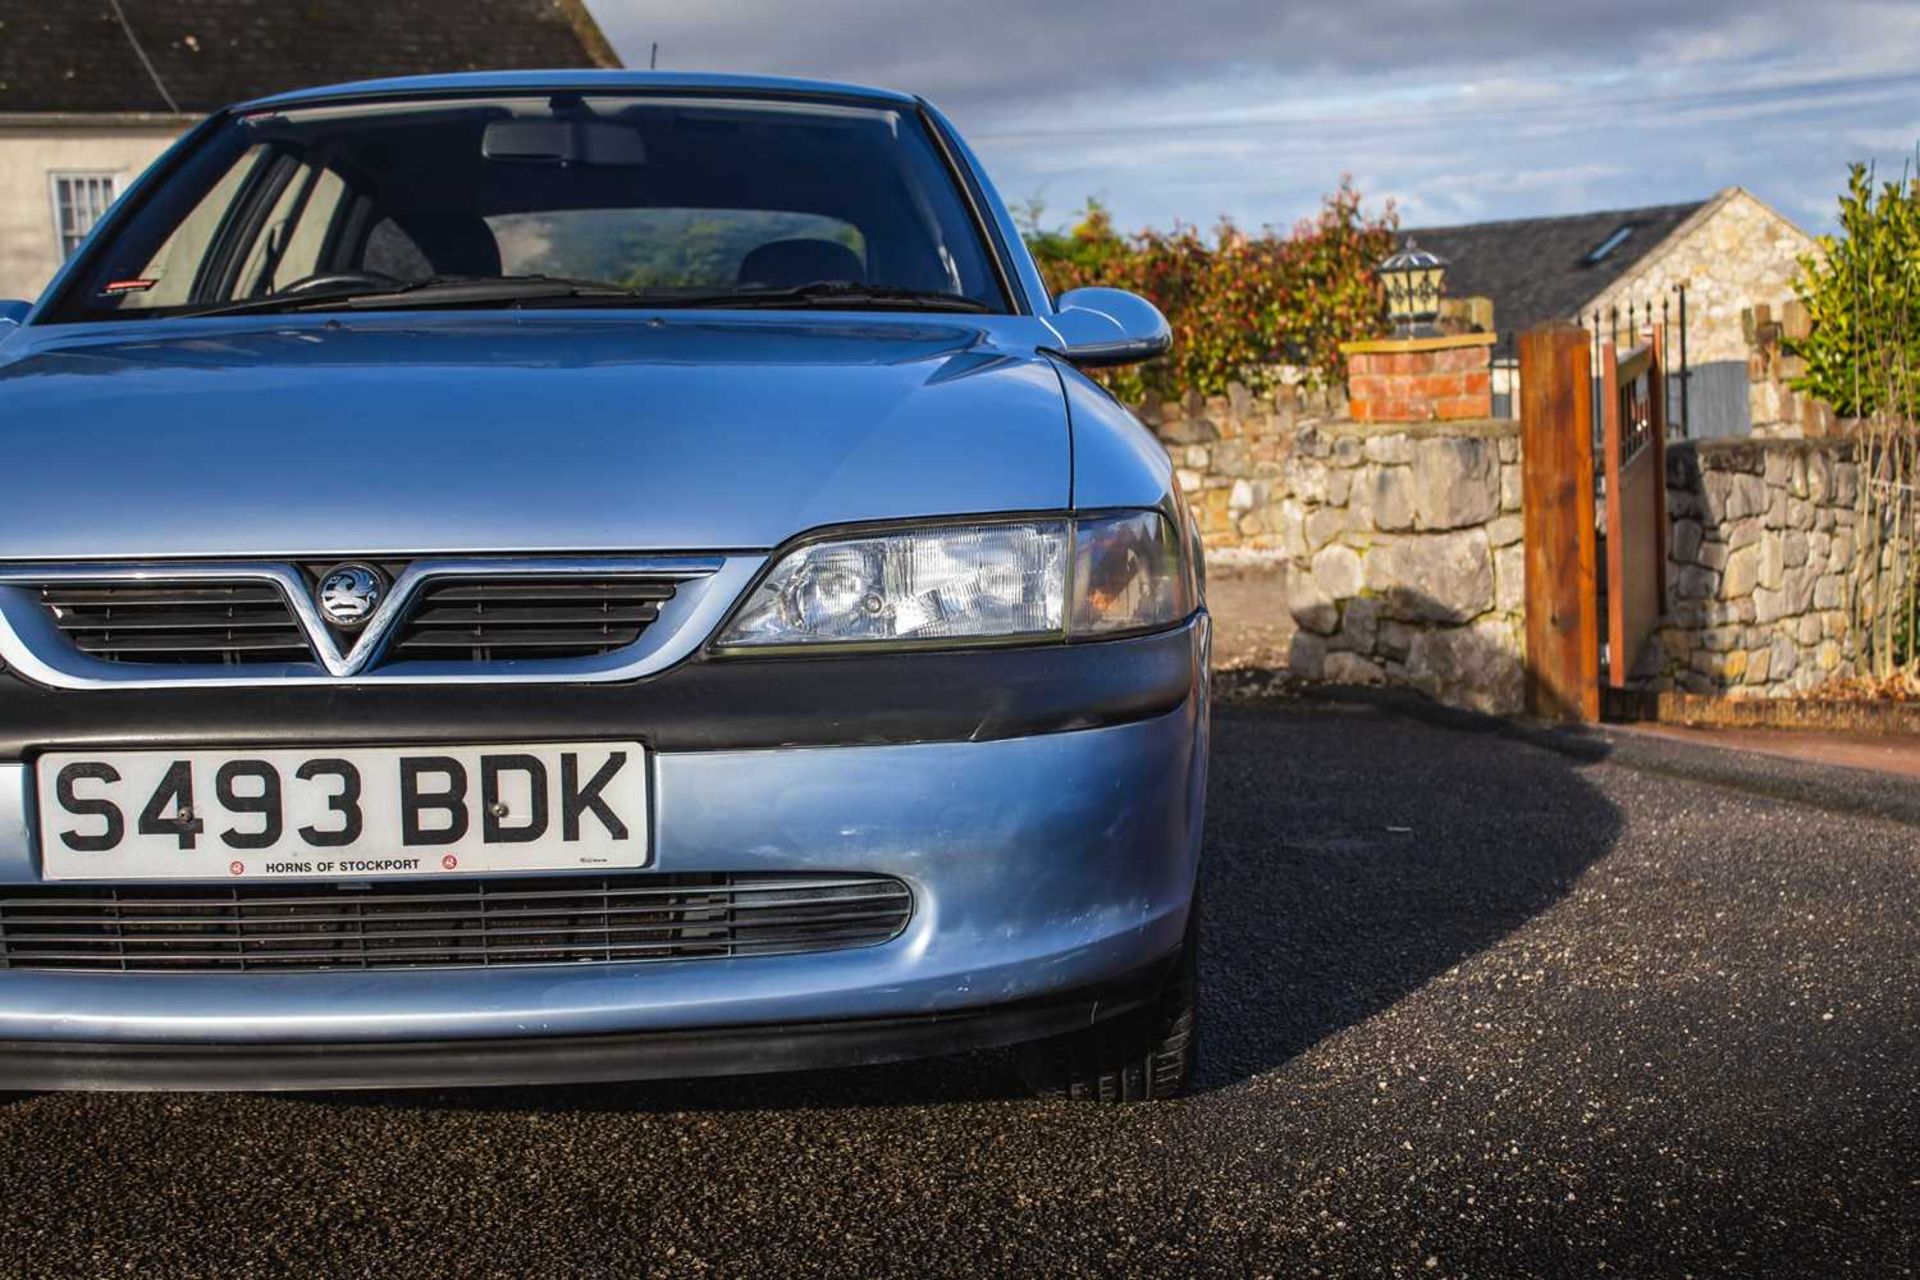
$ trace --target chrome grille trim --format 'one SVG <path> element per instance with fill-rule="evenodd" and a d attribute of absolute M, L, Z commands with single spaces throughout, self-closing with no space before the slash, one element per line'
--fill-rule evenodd
<path fill-rule="evenodd" d="M 409 563 L 355 642 L 344 652 L 319 614 L 303 571 L 293 562 L 152 562 L 0 566 L 0 659 L 30 680 L 60 688 L 186 687 L 356 683 L 527 683 L 631 680 L 663 669 L 687 656 L 712 632 L 758 571 L 765 557 L 757 553 L 714 555 L 422 558 Z M 387 653 L 388 644 L 425 586 L 464 579 L 518 579 L 643 579 L 673 584 L 674 591 L 631 645 L 589 655 L 542 659 L 522 657 L 486 661 L 430 659 Z M 40 592 L 51 586 L 268 583 L 282 593 L 313 651 L 305 662 L 221 663 L 166 665 L 102 661 L 71 645 L 41 601 Z"/>
<path fill-rule="evenodd" d="M 914 897 L 905 883 L 889 876 L 822 873 L 642 873 L 618 876 L 510 878 L 347 885 L 297 882 L 235 886 L 0 886 L 0 970 L 171 973 L 311 971 L 626 963 L 808 953 L 877 945 L 899 936 L 911 918 Z"/>

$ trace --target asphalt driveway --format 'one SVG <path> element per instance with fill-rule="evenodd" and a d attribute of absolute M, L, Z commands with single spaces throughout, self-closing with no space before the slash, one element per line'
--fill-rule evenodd
<path fill-rule="evenodd" d="M 1450 725 L 1370 704 L 1269 703 L 1228 706 L 1219 714 L 1206 881 L 1205 1027 L 1200 1094 L 1173 1104 L 1110 1111 L 1018 1100 L 996 1055 L 851 1073 L 642 1087 L 339 1097 L 39 1096 L 0 1102 L 0 1268 L 5 1276 L 1068 1275 L 1903 1275 L 1920 1259 L 1920 849 L 1912 785 L 1665 745 L 1559 751 L 1481 724 Z"/>

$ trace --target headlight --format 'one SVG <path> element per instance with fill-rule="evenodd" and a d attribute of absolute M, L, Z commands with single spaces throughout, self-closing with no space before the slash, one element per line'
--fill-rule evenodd
<path fill-rule="evenodd" d="M 1117 633 L 1170 623 L 1186 617 L 1192 608 L 1188 577 L 1175 530 L 1159 511 L 1144 511 L 1077 522 L 1072 584 L 1074 606 L 1068 632 L 1076 637 Z"/>
<path fill-rule="evenodd" d="M 762 580 L 716 642 L 721 648 L 859 643 L 889 646 L 1094 637 L 1176 623 L 1192 610 L 1189 581 L 1173 529 L 1158 511 L 1141 511 L 1116 516 L 959 524 L 899 530 L 803 544 L 783 557 Z"/>

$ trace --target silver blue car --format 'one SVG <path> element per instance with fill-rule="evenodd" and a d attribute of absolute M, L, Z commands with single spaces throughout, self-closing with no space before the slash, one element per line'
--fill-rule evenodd
<path fill-rule="evenodd" d="M 301 92 L 223 110 L 191 132 L 121 199 L 38 302 L 0 305 L 0 1089 L 299 1089 L 607 1080 L 858 1064 L 1011 1044 L 1036 1089 L 1103 1100 L 1158 1098 L 1182 1088 L 1193 1056 L 1196 870 L 1206 785 L 1208 628 L 1198 543 L 1166 455 L 1083 370 L 1156 356 L 1170 332 L 1151 304 L 1109 289 L 1051 295 L 973 153 L 927 102 L 888 91 L 767 79 L 560 71 L 404 79 Z"/>

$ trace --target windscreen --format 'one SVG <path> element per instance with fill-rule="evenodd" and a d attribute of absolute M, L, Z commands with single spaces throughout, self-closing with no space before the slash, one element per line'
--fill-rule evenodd
<path fill-rule="evenodd" d="M 671 305 L 676 298 L 714 303 L 735 294 L 778 305 L 785 292 L 825 289 L 843 295 L 918 294 L 992 312 L 1007 309 L 988 248 L 955 176 L 919 116 L 911 111 L 818 102 L 565 94 L 352 104 L 239 115 L 221 126 L 107 240 L 94 244 L 54 318 L 68 320 L 187 314 L 248 304 L 250 309 L 320 309 L 459 282 L 563 280 L 596 287 L 595 304 Z"/>

